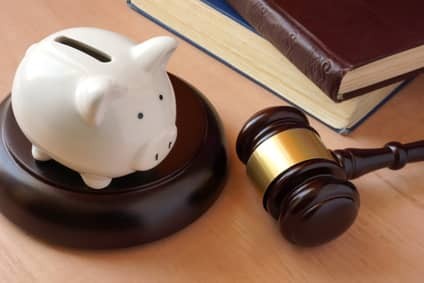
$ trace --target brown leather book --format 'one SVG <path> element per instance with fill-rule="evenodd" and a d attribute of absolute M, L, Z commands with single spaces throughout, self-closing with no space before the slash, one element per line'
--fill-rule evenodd
<path fill-rule="evenodd" d="M 322 0 L 318 1 L 302 0 L 227 0 L 258 32 L 275 46 L 323 91 L 335 101 L 339 102 L 415 75 L 424 70 L 424 0 L 405 0 L 401 1 L 383 0 Z"/>

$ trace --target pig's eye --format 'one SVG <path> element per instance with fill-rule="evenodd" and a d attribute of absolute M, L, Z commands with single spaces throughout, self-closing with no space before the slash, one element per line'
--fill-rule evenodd
<path fill-rule="evenodd" d="M 161 93 L 159 96 L 160 101 L 161 100 L 163 100 L 163 95 Z"/>
<path fill-rule="evenodd" d="M 139 112 L 137 116 L 139 120 L 140 119 L 143 119 L 144 115 L 142 112 Z"/>

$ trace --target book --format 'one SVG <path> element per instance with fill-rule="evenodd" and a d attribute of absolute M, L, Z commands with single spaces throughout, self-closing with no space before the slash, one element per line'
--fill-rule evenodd
<path fill-rule="evenodd" d="M 369 91 L 412 76 L 424 70 L 424 0 L 389 1 L 385 0 L 362 1 L 352 0 L 322 0 L 318 1 L 302 0 L 228 0 L 227 2 L 264 37 L 270 41 L 278 49 L 324 92 L 335 101 L 342 101 Z"/>
<path fill-rule="evenodd" d="M 341 134 L 347 134 L 362 123 L 373 112 L 406 84 L 406 82 L 399 82 L 340 103 L 335 103 L 319 88 L 301 72 L 269 42 L 258 34 L 232 10 L 224 0 L 208 0 L 207 3 L 197 0 L 128 0 L 128 5 L 134 10 L 185 40 L 206 53 L 290 103 L 296 106 L 323 123 Z"/>

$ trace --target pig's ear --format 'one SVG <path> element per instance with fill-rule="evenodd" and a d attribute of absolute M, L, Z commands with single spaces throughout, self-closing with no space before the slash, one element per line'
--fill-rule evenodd
<path fill-rule="evenodd" d="M 96 126 L 100 124 L 103 119 L 109 105 L 113 99 L 119 96 L 123 91 L 120 87 L 115 84 L 112 79 L 105 77 L 90 77 L 92 78 L 87 78 L 80 81 L 77 86 L 75 96 L 76 107 L 79 114 L 86 123 L 91 126 Z"/>
<path fill-rule="evenodd" d="M 174 38 L 166 36 L 159 36 L 146 41 L 135 46 L 131 48 L 131 53 L 135 60 L 147 71 L 149 71 L 156 67 L 160 67 L 165 69 L 167 63 L 170 57 L 177 46 L 177 42 Z"/>

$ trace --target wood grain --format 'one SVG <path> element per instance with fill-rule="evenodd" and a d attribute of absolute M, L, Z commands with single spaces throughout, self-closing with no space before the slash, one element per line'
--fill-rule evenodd
<path fill-rule="evenodd" d="M 151 244 L 124 250 L 97 252 L 66 249 L 47 245 L 26 235 L 0 215 L 0 282 L 259 282 L 422 282 L 424 254 L 424 177 L 422 164 L 413 164 L 400 171 L 382 170 L 354 181 L 361 193 L 362 205 L 358 219 L 349 232 L 330 244 L 314 249 L 299 249 L 282 240 L 274 222 L 261 207 L 260 197 L 246 176 L 244 166 L 236 158 L 234 147 L 237 133 L 247 118 L 257 111 L 267 106 L 283 104 L 281 100 L 181 40 L 180 46 L 171 60 L 169 70 L 190 82 L 206 95 L 215 106 L 223 121 L 227 137 L 230 161 L 230 177 L 221 197 L 207 213 L 192 225 L 177 234 Z M 53 32 L 67 27 L 80 26 L 94 26 L 120 32 L 135 40 L 141 41 L 153 36 L 168 33 L 128 8 L 124 1 L 79 0 L 71 1 L 36 0 L 30 1 L 3 1 L 0 12 L 0 92 L 3 98 L 10 90 L 14 72 L 27 47 L 32 43 Z M 381 146 L 389 140 L 411 141 L 423 138 L 424 106 L 424 77 L 419 77 L 349 137 L 342 137 L 315 121 L 311 122 L 330 148 Z"/>

